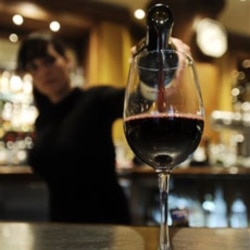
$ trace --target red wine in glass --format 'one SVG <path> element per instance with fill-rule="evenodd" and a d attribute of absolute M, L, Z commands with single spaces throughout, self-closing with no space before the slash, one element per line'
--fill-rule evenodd
<path fill-rule="evenodd" d="M 186 160 L 191 153 L 195 150 L 200 142 L 202 134 L 204 122 L 199 116 L 189 115 L 184 114 L 182 115 L 178 114 L 170 115 L 163 113 L 155 116 L 145 114 L 132 116 L 125 119 L 126 138 L 131 148 L 138 158 L 147 164 L 153 167 L 157 170 L 162 170 L 165 168 L 171 169 Z"/>

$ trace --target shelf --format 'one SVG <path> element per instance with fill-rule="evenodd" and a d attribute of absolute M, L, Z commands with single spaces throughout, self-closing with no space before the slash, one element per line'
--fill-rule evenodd
<path fill-rule="evenodd" d="M 0 175 L 18 174 L 31 174 L 33 173 L 30 167 L 28 166 L 0 166 Z"/>
<path fill-rule="evenodd" d="M 250 175 L 250 168 L 240 167 L 229 167 L 207 166 L 196 166 L 194 167 L 178 167 L 173 171 L 173 175 L 213 175 L 215 176 L 220 175 L 231 175 L 229 176 L 238 175 Z M 154 169 L 148 166 L 136 166 L 131 168 L 125 169 L 118 169 L 117 172 L 119 176 L 128 175 L 155 175 L 155 173 Z M 0 166 L 0 175 L 18 175 L 16 174 L 24 175 L 28 175 L 33 174 L 31 167 L 27 166 Z"/>
<path fill-rule="evenodd" d="M 250 175 L 250 168 L 240 167 L 229 167 L 209 166 L 196 166 L 194 167 L 178 167 L 173 170 L 173 175 L 177 175 L 175 176 L 182 175 L 211 175 L 215 176 L 228 175 L 232 176 L 235 175 Z M 130 174 L 135 175 L 139 175 L 143 174 L 148 175 L 155 174 L 155 173 L 154 169 L 148 166 L 139 166 L 128 169 L 119 169 L 118 172 L 119 175 L 126 175 Z"/>
<path fill-rule="evenodd" d="M 33 174 L 33 173 L 32 169 L 28 166 L 13 166 L 9 165 L 3 166 L 4 165 L 0 166 L 0 180 L 1 184 L 6 183 L 15 183 L 13 182 L 20 183 L 20 182 L 25 183 L 35 181 L 41 181 L 41 180 L 37 175 Z"/>

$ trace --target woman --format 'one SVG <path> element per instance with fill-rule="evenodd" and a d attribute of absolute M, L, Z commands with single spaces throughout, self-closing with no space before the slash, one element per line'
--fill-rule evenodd
<path fill-rule="evenodd" d="M 35 124 L 36 137 L 33 149 L 29 152 L 29 163 L 36 173 L 40 175 L 47 184 L 49 192 L 50 217 L 51 221 L 69 222 L 114 223 L 129 224 L 130 218 L 128 203 L 125 195 L 116 178 L 115 165 L 115 153 L 112 141 L 112 124 L 115 119 L 121 117 L 122 113 L 124 94 L 124 89 L 116 89 L 109 87 L 98 87 L 86 90 L 71 87 L 70 76 L 70 61 L 67 57 L 66 49 L 60 41 L 48 34 L 33 34 L 21 43 L 18 55 L 18 69 L 31 74 L 33 81 L 34 95 L 39 114 Z"/>

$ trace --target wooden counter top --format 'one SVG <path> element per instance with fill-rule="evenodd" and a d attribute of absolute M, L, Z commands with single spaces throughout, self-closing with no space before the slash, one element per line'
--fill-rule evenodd
<path fill-rule="evenodd" d="M 129 227 L 125 226 L 91 225 L 58 224 L 42 223 L 20 223 L 2 222 L 0 225 L 0 234 L 1 250 L 10 250 L 14 249 L 23 250 L 96 250 L 157 250 L 159 227 Z M 250 250 L 250 229 L 219 229 L 197 228 L 171 228 L 170 233 L 172 238 L 173 250 Z"/>

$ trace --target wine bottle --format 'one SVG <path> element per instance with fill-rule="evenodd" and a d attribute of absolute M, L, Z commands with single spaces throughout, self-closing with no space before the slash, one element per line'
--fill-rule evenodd
<path fill-rule="evenodd" d="M 145 50 L 159 50 L 164 49 L 173 48 L 170 42 L 170 38 L 171 36 L 174 23 L 172 11 L 170 9 L 167 4 L 155 4 L 148 10 L 146 18 L 146 36 L 141 40 L 137 46 L 137 49 L 135 54 L 138 54 Z"/>
<path fill-rule="evenodd" d="M 230 226 L 234 228 L 244 228 L 248 227 L 247 209 L 247 207 L 243 200 L 239 195 L 233 202 L 231 206 L 231 213 L 230 222 Z"/>
<path fill-rule="evenodd" d="M 171 71 L 171 73 L 167 71 L 163 71 L 163 68 L 169 67 L 170 68 L 175 68 L 178 64 L 178 57 L 176 53 L 170 53 L 168 49 L 174 50 L 174 49 L 170 42 L 170 38 L 172 33 L 172 29 L 174 24 L 173 15 L 168 5 L 164 4 L 154 4 L 148 11 L 146 19 L 147 23 L 146 35 L 144 41 L 140 43 L 137 50 L 137 54 L 150 52 L 145 56 L 141 58 L 139 56 L 140 86 L 140 90 L 141 94 L 146 100 L 153 101 L 157 101 L 157 105 L 161 111 L 163 108 L 164 88 L 169 86 L 172 81 L 175 71 Z M 160 56 L 164 53 L 164 57 Z"/>

